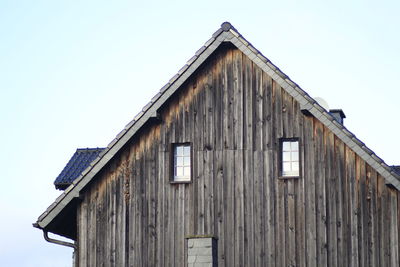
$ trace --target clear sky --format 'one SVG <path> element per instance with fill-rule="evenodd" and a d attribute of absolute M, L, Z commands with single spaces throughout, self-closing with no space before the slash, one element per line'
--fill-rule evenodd
<path fill-rule="evenodd" d="M 212 35 L 223 21 L 230 21 L 241 34 L 312 96 L 325 98 L 331 108 L 342 108 L 347 116 L 345 125 L 390 165 L 400 164 L 398 136 L 400 131 L 399 115 L 400 85 L 400 6 L 398 1 L 236 1 L 87 1 L 1 0 L 0 5 L 0 139 L 2 143 L 0 155 L 1 178 L 0 197 L 0 266 L 71 266 L 71 249 L 47 243 L 42 237 L 42 233 L 31 225 L 59 194 L 52 183 L 77 148 L 106 146 L 158 91 Z"/>

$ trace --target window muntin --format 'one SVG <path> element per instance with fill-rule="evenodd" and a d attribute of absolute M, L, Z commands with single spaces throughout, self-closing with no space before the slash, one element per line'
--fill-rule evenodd
<path fill-rule="evenodd" d="M 190 181 L 191 179 L 191 149 L 190 144 L 178 144 L 174 145 L 173 167 L 173 181 Z"/>
<path fill-rule="evenodd" d="M 281 156 L 281 173 L 282 177 L 295 177 L 299 176 L 299 172 L 300 168 L 299 163 L 299 141 L 297 140 L 282 140 L 281 149 L 282 147 Z"/>

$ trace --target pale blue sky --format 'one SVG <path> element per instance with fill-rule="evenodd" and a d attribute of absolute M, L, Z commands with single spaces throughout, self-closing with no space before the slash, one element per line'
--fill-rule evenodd
<path fill-rule="evenodd" d="M 223 21 L 228 20 L 258 49 L 313 97 L 323 97 L 332 108 L 342 108 L 346 114 L 345 125 L 389 164 L 400 164 L 398 137 L 400 126 L 398 121 L 400 92 L 400 7 L 398 1 L 305 1 L 163 1 L 30 1 L 1 0 L 0 6 L 0 114 L 2 151 L 0 155 L 1 172 L 0 207 L 1 214 L 0 229 L 0 266 L 71 266 L 71 249 L 47 243 L 39 230 L 32 228 L 31 224 L 60 194 L 52 184 L 77 147 L 102 147 L 107 145 L 115 136 L 151 98 L 210 37 Z"/>

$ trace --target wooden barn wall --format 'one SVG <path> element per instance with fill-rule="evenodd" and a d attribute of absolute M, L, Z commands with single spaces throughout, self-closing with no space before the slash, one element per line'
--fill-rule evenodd
<path fill-rule="evenodd" d="M 218 266 L 399 266 L 399 236 L 400 200 L 398 192 L 386 186 L 382 177 L 317 120 L 302 114 L 298 103 L 239 51 L 230 47 L 219 50 L 183 87 L 181 91 L 161 109 L 162 122 L 147 127 L 108 165 L 84 194 L 79 210 L 79 266 L 186 266 L 185 237 L 191 235 L 211 235 L 218 238 Z M 282 137 L 299 137 L 301 146 L 301 179 L 278 179 L 278 140 Z M 191 184 L 170 184 L 170 145 L 175 142 L 193 142 L 193 175 Z"/>

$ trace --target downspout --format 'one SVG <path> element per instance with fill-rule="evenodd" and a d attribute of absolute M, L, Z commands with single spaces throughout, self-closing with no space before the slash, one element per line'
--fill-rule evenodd
<path fill-rule="evenodd" d="M 70 247 L 76 249 L 77 249 L 77 247 L 75 243 L 72 243 L 59 240 L 53 239 L 48 236 L 48 231 L 45 231 L 43 228 L 44 239 L 48 242 L 64 246 Z"/>

